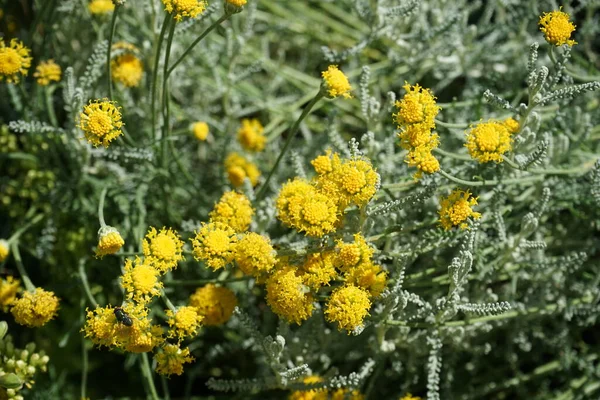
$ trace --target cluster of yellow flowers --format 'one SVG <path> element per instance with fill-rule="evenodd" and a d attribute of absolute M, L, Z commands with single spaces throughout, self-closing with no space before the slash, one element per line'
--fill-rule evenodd
<path fill-rule="evenodd" d="M 2 39 L 0 42 L 0 81 L 5 79 L 9 83 L 19 83 L 21 76 L 27 76 L 32 61 L 31 50 L 20 41 L 12 38 L 8 47 Z M 40 61 L 36 69 L 34 76 L 40 86 L 47 86 L 52 82 L 56 82 L 60 81 L 62 72 L 61 67 L 52 60 Z"/>
<path fill-rule="evenodd" d="M 288 398 L 290 400 L 329 400 L 327 399 L 336 400 L 364 400 L 365 396 L 357 390 L 350 390 L 342 388 L 332 390 L 322 389 L 315 389 L 300 391 L 300 390 L 292 392 Z M 312 375 L 304 378 L 302 382 L 307 385 L 312 385 L 323 382 L 323 378 L 316 375 Z"/>
<path fill-rule="evenodd" d="M 233 152 L 228 154 L 224 162 L 225 169 L 230 183 L 235 187 L 240 187 L 246 178 L 248 178 L 253 187 L 257 185 L 261 174 L 256 164 L 244 155 L 236 152 Z M 264 150 L 266 143 L 266 138 L 264 135 L 264 128 L 260 122 L 256 119 L 243 119 L 237 134 L 237 139 L 242 148 L 249 152 L 260 152 Z"/>

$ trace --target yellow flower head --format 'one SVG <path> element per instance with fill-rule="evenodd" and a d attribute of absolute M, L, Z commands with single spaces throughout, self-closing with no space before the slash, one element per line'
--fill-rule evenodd
<path fill-rule="evenodd" d="M 10 306 L 15 300 L 17 295 L 20 290 L 20 281 L 12 276 L 7 276 L 7 278 L 5 279 L 0 278 L 0 308 L 3 312 L 7 312 Z"/>
<path fill-rule="evenodd" d="M 162 0 L 164 5 L 165 5 L 165 9 L 168 13 L 172 14 L 174 19 L 179 22 L 185 17 L 194 18 L 205 11 L 207 4 L 204 0 Z"/>
<path fill-rule="evenodd" d="M 169 332 L 169 337 L 176 337 L 180 341 L 187 337 L 195 336 L 204 318 L 203 316 L 198 313 L 196 308 L 192 306 L 183 306 L 178 308 L 176 312 L 169 310 L 165 313 L 169 317 L 168 322 L 170 327 Z"/>
<path fill-rule="evenodd" d="M 340 388 L 336 390 L 332 393 L 331 400 L 364 400 L 366 396 L 359 391 L 357 390 L 352 390 Z"/>
<path fill-rule="evenodd" d="M 255 164 L 239 154 L 234 152 L 228 155 L 224 162 L 229 180 L 234 187 L 241 187 L 245 179 L 248 178 L 253 186 L 257 184 L 260 176 L 260 172 Z"/>
<path fill-rule="evenodd" d="M 547 42 L 556 46 L 560 46 L 566 44 L 572 46 L 578 43 L 570 39 L 572 32 L 574 32 L 576 27 L 569 19 L 569 14 L 562 12 L 562 6 L 559 10 L 555 10 L 549 13 L 545 13 L 541 16 L 539 21 L 540 29 L 544 34 Z"/>
<path fill-rule="evenodd" d="M 422 400 L 421 398 L 416 396 L 412 396 L 412 394 L 408 393 L 407 394 L 400 398 L 399 400 Z"/>
<path fill-rule="evenodd" d="M 328 98 L 334 98 L 339 96 L 343 96 L 345 98 L 352 98 L 350 92 L 352 88 L 345 74 L 340 70 L 339 70 L 337 65 L 330 65 L 327 70 L 322 72 L 322 76 L 327 90 Z"/>
<path fill-rule="evenodd" d="M 129 334 L 128 338 L 125 342 L 123 349 L 124 350 L 131 353 L 142 353 L 149 352 L 164 342 L 163 330 L 160 326 L 152 325 L 150 319 L 146 318 L 139 324 L 134 323 L 133 327 L 129 328 Z M 126 327 L 122 327 L 121 329 L 128 328 Z"/>
<path fill-rule="evenodd" d="M 339 330 L 345 329 L 350 333 L 358 327 L 362 325 L 364 318 L 368 315 L 371 304 L 368 292 L 353 285 L 347 285 L 333 291 L 326 306 L 324 313 L 328 322 L 337 322 Z"/>
<path fill-rule="evenodd" d="M 324 285 L 329 285 L 329 282 L 335 278 L 337 274 L 334 264 L 334 253 L 330 252 L 323 252 L 321 253 L 309 254 L 304 262 L 300 267 L 301 276 L 304 284 L 312 289 L 317 290 Z"/>
<path fill-rule="evenodd" d="M 288 400 L 328 400 L 328 391 L 324 389 L 310 389 L 312 390 L 300 391 L 295 391 L 290 394 Z M 304 378 L 302 382 L 307 385 L 309 385 L 322 382 L 324 379 L 318 376 L 312 375 Z"/>
<path fill-rule="evenodd" d="M 499 163 L 503 161 L 502 155 L 507 152 L 512 150 L 512 141 L 510 133 L 505 124 L 494 121 L 490 121 L 471 126 L 470 130 L 466 133 L 467 139 L 465 146 L 468 150 L 472 158 L 477 160 L 481 163 L 486 163 L 492 161 Z"/>
<path fill-rule="evenodd" d="M 246 232 L 235 247 L 235 260 L 240 269 L 247 275 L 252 275 L 259 278 L 265 275 L 271 271 L 277 262 L 276 255 L 268 237 L 252 232 Z"/>
<path fill-rule="evenodd" d="M 173 374 L 180 375 L 183 373 L 183 364 L 193 362 L 195 358 L 190 355 L 189 348 L 181 349 L 179 345 L 171 344 L 167 344 L 162 347 L 162 350 L 154 355 L 154 359 L 156 362 L 156 372 L 162 375 L 169 376 Z"/>
<path fill-rule="evenodd" d="M 106 14 L 112 12 L 115 8 L 114 4 L 112 0 L 91 0 L 89 4 L 88 3 L 88 8 L 91 14 L 97 15 Z"/>
<path fill-rule="evenodd" d="M 429 131 L 435 127 L 435 119 L 441 108 L 436 103 L 435 98 L 429 89 L 424 88 L 417 84 L 412 86 L 406 81 L 404 87 L 406 93 L 401 101 L 396 101 L 395 105 L 398 109 L 397 113 L 393 115 L 399 127 L 413 126 L 413 127 L 423 131 Z"/>
<path fill-rule="evenodd" d="M 0 40 L 0 81 L 5 79 L 9 83 L 17 83 L 21 80 L 19 75 L 26 76 L 31 65 L 32 58 L 30 54 L 30 49 L 24 46 L 22 42 L 16 39 L 12 39 L 9 46 L 6 46 L 4 40 Z"/>
<path fill-rule="evenodd" d="M 511 117 L 509 117 L 502 122 L 507 129 L 511 135 L 515 134 L 519 131 L 520 127 L 520 125 L 518 121 Z"/>
<path fill-rule="evenodd" d="M 410 125 L 402 128 L 398 136 L 401 140 L 400 144 L 402 148 L 410 151 L 417 147 L 426 146 L 430 147 L 431 149 L 439 147 L 439 136 L 428 128 L 420 127 L 416 125 Z"/>
<path fill-rule="evenodd" d="M 346 272 L 353 268 L 363 264 L 370 264 L 372 256 L 374 252 L 373 248 L 368 244 L 361 233 L 354 234 L 354 242 L 350 243 L 344 243 L 340 240 L 336 245 L 337 257 L 337 262 L 338 266 L 342 271 Z"/>
<path fill-rule="evenodd" d="M 305 233 L 310 236 L 321 237 L 326 234 L 335 231 L 338 218 L 338 210 L 336 205 L 331 197 L 319 192 L 316 188 L 306 181 L 301 179 L 296 179 L 283 185 L 276 202 L 279 219 L 285 224 Z"/>
<path fill-rule="evenodd" d="M 146 260 L 142 261 L 138 256 L 134 262 L 128 258 L 125 262 L 124 272 L 121 278 L 121 284 L 127 294 L 127 299 L 132 299 L 139 303 L 147 303 L 151 301 L 152 297 L 160 295 L 160 290 L 163 285 L 159 278 L 160 272 L 155 268 Z"/>
<path fill-rule="evenodd" d="M 199 122 L 196 122 L 191 125 L 191 129 L 193 133 L 197 140 L 201 141 L 205 141 L 207 139 L 209 132 L 209 127 L 207 123 L 202 121 L 197 121 Z"/>
<path fill-rule="evenodd" d="M 247 0 L 225 0 L 226 2 L 227 3 L 237 7 L 241 7 L 245 5 L 247 2 Z"/>
<path fill-rule="evenodd" d="M 159 232 L 151 226 L 143 242 L 143 253 L 149 263 L 162 273 L 164 273 L 177 267 L 178 262 L 185 259 L 182 253 L 184 243 L 180 238 L 178 234 L 175 230 L 163 228 Z"/>
<path fill-rule="evenodd" d="M 115 345 L 117 340 L 116 333 L 116 329 L 118 322 L 116 319 L 113 308 L 109 306 L 105 307 L 96 307 L 96 309 L 92 311 L 86 309 L 86 323 L 82 329 L 85 333 L 85 337 L 89 338 L 95 345 L 102 346 L 111 347 Z"/>
<path fill-rule="evenodd" d="M 122 84 L 126 87 L 138 87 L 143 75 L 143 63 L 135 54 L 127 53 L 118 56 L 111 61 L 111 68 L 112 80 Z"/>
<path fill-rule="evenodd" d="M 79 127 L 84 133 L 86 139 L 95 146 L 102 145 L 107 148 L 111 142 L 123 133 L 121 129 L 123 125 L 120 108 L 116 106 L 114 101 L 102 100 L 95 100 L 84 107 L 83 111 L 79 116 Z"/>
<path fill-rule="evenodd" d="M 339 159 L 339 155 L 335 152 L 333 156 L 331 150 L 327 150 L 325 154 L 317 157 L 311 161 L 311 164 L 315 170 L 318 175 L 325 175 L 333 171 L 334 165 L 334 159 L 331 158 L 334 157 L 338 165 L 340 163 Z"/>
<path fill-rule="evenodd" d="M 243 119 L 241 127 L 238 131 L 237 138 L 242 147 L 247 151 L 258 152 L 263 151 L 266 143 L 266 138 L 264 135 L 264 129 L 258 119 Z"/>
<path fill-rule="evenodd" d="M 474 212 L 471 207 L 477 204 L 477 198 L 472 197 L 470 192 L 456 189 L 447 197 L 441 200 L 441 207 L 439 211 L 441 225 L 446 230 L 450 230 L 453 226 L 458 226 L 462 229 L 466 229 L 468 226 L 466 221 L 469 217 L 473 217 L 475 219 L 479 219 L 482 215 L 478 212 Z"/>
<path fill-rule="evenodd" d="M 212 222 L 207 224 L 203 222 L 199 231 L 195 232 L 196 236 L 192 240 L 194 257 L 198 261 L 202 261 L 213 270 L 217 270 L 232 262 L 235 254 L 235 249 L 237 241 L 236 233 L 230 226 L 220 222 Z"/>
<path fill-rule="evenodd" d="M 10 253 L 10 250 L 9 245 L 7 241 L 3 239 L 0 239 L 0 263 L 5 261 L 8 257 Z"/>
<path fill-rule="evenodd" d="M 346 276 L 346 282 L 366 290 L 373 297 L 377 297 L 385 290 L 387 283 L 387 274 L 380 265 L 373 264 L 369 262 L 370 263 L 365 263 L 349 270 Z"/>
<path fill-rule="evenodd" d="M 37 80 L 37 83 L 41 86 L 45 86 L 49 85 L 51 81 L 59 82 L 61 78 L 62 71 L 60 66 L 54 62 L 51 58 L 50 60 L 40 62 L 35 71 L 34 76 Z"/>
<path fill-rule="evenodd" d="M 234 191 L 230 191 L 223 194 L 221 198 L 209 215 L 211 222 L 220 222 L 228 225 L 238 233 L 248 230 L 254 213 L 250 200 L 243 194 Z"/>
<path fill-rule="evenodd" d="M 416 167 L 417 171 L 414 175 L 414 179 L 420 179 L 423 173 L 432 174 L 440 170 L 440 166 L 439 162 L 432 153 L 432 147 L 429 145 L 421 145 L 410 150 L 405 159 L 405 162 L 411 167 Z M 437 141 L 435 146 L 437 148 Z"/>
<path fill-rule="evenodd" d="M 47 291 L 41 288 L 36 288 L 34 293 L 28 291 L 24 292 L 20 298 L 12 303 L 11 311 L 17 323 L 29 327 L 40 327 L 44 325 L 57 315 L 59 307 L 59 299 L 55 296 L 53 292 Z"/>
<path fill-rule="evenodd" d="M 266 298 L 269 305 L 273 312 L 286 320 L 290 323 L 294 322 L 299 325 L 311 316 L 313 309 L 313 298 L 305 289 L 302 282 L 302 278 L 296 275 L 295 267 L 285 266 L 272 274 L 267 281 L 266 286 L 267 293 Z"/>
<path fill-rule="evenodd" d="M 226 287 L 219 287 L 212 284 L 207 285 L 197 289 L 190 297 L 189 302 L 190 306 L 195 307 L 199 315 L 204 316 L 203 324 L 213 326 L 221 325 L 228 321 L 232 315 L 237 303 L 237 299 L 234 293 Z"/>
<path fill-rule="evenodd" d="M 106 255 L 118 253 L 117 252 L 121 249 L 125 242 L 116 228 L 109 226 L 104 226 L 99 229 L 98 234 L 98 245 L 96 251 L 96 256 L 101 258 Z"/>

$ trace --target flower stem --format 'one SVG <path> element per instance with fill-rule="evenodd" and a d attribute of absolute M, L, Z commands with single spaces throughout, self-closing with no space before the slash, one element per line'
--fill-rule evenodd
<path fill-rule="evenodd" d="M 158 83 L 158 74 L 160 57 L 160 53 L 162 48 L 162 44 L 166 31 L 167 26 L 170 20 L 169 21 L 170 14 L 166 14 L 162 24 L 161 31 L 158 40 L 155 54 L 153 74 L 152 81 L 151 104 L 151 137 L 155 137 L 154 132 L 156 125 L 156 95 Z M 158 139 L 157 137 L 154 139 Z"/>
<path fill-rule="evenodd" d="M 271 178 L 277 169 L 283 157 L 289 148 L 296 134 L 299 129 L 301 122 L 307 117 L 311 110 L 322 97 L 323 99 L 324 93 L 322 90 L 319 90 L 315 97 L 307 104 L 302 113 L 291 128 L 284 146 L 274 164 L 260 190 L 256 196 L 256 202 L 260 201 L 264 196 L 268 187 L 268 184 Z"/>
<path fill-rule="evenodd" d="M 104 212 L 103 212 L 105 200 L 107 194 L 108 188 L 108 186 L 105 186 L 102 191 L 100 195 L 99 203 L 98 208 L 98 215 L 101 228 L 104 228 L 106 225 L 104 217 Z"/>
<path fill-rule="evenodd" d="M 9 244 L 10 244 L 17 241 L 20 236 L 32 226 L 36 224 L 44 218 L 44 214 L 38 214 L 27 223 L 25 224 L 19 229 L 7 240 Z"/>
<path fill-rule="evenodd" d="M 167 143 L 170 132 L 170 103 L 168 85 L 168 70 L 169 60 L 173 38 L 176 23 L 174 19 L 170 20 L 169 32 L 167 40 L 164 62 L 163 77 L 162 109 L 164 113 L 163 123 L 162 160 L 163 166 L 167 167 L 167 149 L 168 143 Z"/>
<path fill-rule="evenodd" d="M 56 127 L 58 126 L 57 118 L 55 113 L 54 108 L 52 101 L 52 94 L 54 89 L 50 89 L 51 86 L 46 86 L 44 92 L 46 105 L 49 119 L 52 125 Z"/>
<path fill-rule="evenodd" d="M 148 359 L 147 353 L 142 353 L 140 356 L 140 365 L 143 375 L 146 379 L 152 400 L 160 400 L 156 388 L 154 384 L 153 376 Z"/>
<path fill-rule="evenodd" d="M 177 311 L 177 309 L 169 299 L 164 291 L 165 290 L 161 290 L 161 297 L 167 306 L 172 312 L 176 313 Z"/>
<path fill-rule="evenodd" d="M 84 260 L 81 260 L 79 264 L 79 270 L 78 268 L 79 275 L 83 285 L 83 287 L 90 304 L 97 308 L 98 304 L 90 289 L 85 269 Z"/>
<path fill-rule="evenodd" d="M 108 88 L 109 100 L 113 100 L 113 95 L 111 73 L 111 58 L 112 44 L 116 28 L 116 24 L 119 8 L 120 10 L 120 5 L 116 3 L 113 13 L 109 33 L 107 53 L 107 80 Z"/>
<path fill-rule="evenodd" d="M 23 265 L 19 249 L 17 242 L 13 242 L 10 246 L 17 268 L 21 277 L 26 288 L 30 292 L 35 292 L 36 287 L 33 284 L 28 275 Z"/>

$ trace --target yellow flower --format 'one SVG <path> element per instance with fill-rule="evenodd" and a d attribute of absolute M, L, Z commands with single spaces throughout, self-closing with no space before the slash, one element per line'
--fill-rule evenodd
<path fill-rule="evenodd" d="M 315 172 L 319 175 L 324 175 L 329 173 L 333 171 L 334 163 L 332 159 L 332 154 L 331 150 L 326 150 L 326 154 L 318 156 L 310 162 L 314 166 Z M 336 152 L 333 157 L 336 157 L 337 162 L 339 163 L 339 156 Z"/>
<path fill-rule="evenodd" d="M 338 254 L 337 260 L 339 268 L 343 271 L 348 271 L 352 268 L 356 267 L 361 264 L 366 264 L 371 263 L 371 259 L 374 252 L 373 248 L 368 244 L 361 233 L 354 234 L 354 243 L 344 243 L 340 240 L 335 247 Z"/>
<path fill-rule="evenodd" d="M 410 150 L 405 159 L 405 161 L 409 166 L 418 168 L 418 170 L 414 175 L 414 179 L 420 179 L 423 173 L 432 174 L 440 170 L 440 166 L 439 162 L 432 153 L 431 143 L 427 145 L 421 145 Z M 435 146 L 437 148 L 437 141 Z"/>
<path fill-rule="evenodd" d="M 79 116 L 79 127 L 84 133 L 86 139 L 95 146 L 102 145 L 107 148 L 112 140 L 123 134 L 121 129 L 123 125 L 120 109 L 116 106 L 114 101 L 102 100 L 95 100 L 84 107 L 83 111 Z"/>
<path fill-rule="evenodd" d="M 237 7 L 241 7 L 245 5 L 247 2 L 247 0 L 225 0 L 226 2 L 227 3 Z"/>
<path fill-rule="evenodd" d="M 237 137 L 239 142 L 245 150 L 255 152 L 263 151 L 266 143 L 266 138 L 264 135 L 264 129 L 260 122 L 256 119 L 242 119 L 242 125 L 238 131 L 238 135 Z"/>
<path fill-rule="evenodd" d="M 202 121 L 197 121 L 199 122 L 196 122 L 191 125 L 191 129 L 193 133 L 197 140 L 201 141 L 205 141 L 207 139 L 209 132 L 209 127 L 207 123 Z"/>
<path fill-rule="evenodd" d="M 30 54 L 30 49 L 24 46 L 22 42 L 16 39 L 12 39 L 9 46 L 7 47 L 3 40 L 0 40 L 0 82 L 4 79 L 9 83 L 19 83 L 20 79 L 19 74 L 26 76 L 31 63 L 32 58 Z"/>
<path fill-rule="evenodd" d="M 412 396 L 412 394 L 408 393 L 407 394 L 400 398 L 399 400 L 423 400 L 420 397 Z"/>
<path fill-rule="evenodd" d="M 218 287 L 212 284 L 209 284 L 205 286 L 197 289 L 190 297 L 189 302 L 190 306 L 195 307 L 199 315 L 204 316 L 203 324 L 212 326 L 221 325 L 228 321 L 232 314 L 234 309 L 237 304 L 237 300 L 235 294 L 227 288 L 223 287 Z"/>
<path fill-rule="evenodd" d="M 365 395 L 361 393 L 361 392 L 357 390 L 351 390 L 341 388 L 336 390 L 336 391 L 332 393 L 331 400 L 363 400 L 365 399 Z"/>
<path fill-rule="evenodd" d="M 512 150 L 512 141 L 510 133 L 505 125 L 499 122 L 493 121 L 489 121 L 472 126 L 470 130 L 466 133 L 467 139 L 465 146 L 468 150 L 472 158 L 477 160 L 481 163 L 493 161 L 498 163 L 503 161 L 502 155 L 507 152 Z"/>
<path fill-rule="evenodd" d="M 91 0 L 88 6 L 90 13 L 96 15 L 109 13 L 113 11 L 115 7 L 112 0 Z"/>
<path fill-rule="evenodd" d="M 209 215 L 211 222 L 220 222 L 228 225 L 238 233 L 248 230 L 254 213 L 250 200 L 243 194 L 232 191 L 230 191 L 223 194 L 221 198 Z"/>
<path fill-rule="evenodd" d="M 260 176 L 260 172 L 255 164 L 239 154 L 234 152 L 229 154 L 225 160 L 224 164 L 227 171 L 228 177 L 232 185 L 239 188 L 247 177 L 253 186 L 257 184 Z"/>
<path fill-rule="evenodd" d="M 62 71 L 60 66 L 54 62 L 55 61 L 51 59 L 46 61 L 41 61 L 37 67 L 33 77 L 37 78 L 37 83 L 41 86 L 45 86 L 49 85 L 51 81 L 59 82 L 61 78 Z"/>
<path fill-rule="evenodd" d="M 290 323 L 294 322 L 299 325 L 311 316 L 313 309 L 313 298 L 304 288 L 301 277 L 297 276 L 294 268 L 287 266 L 274 272 L 269 278 L 266 283 L 267 301 L 273 312 L 286 320 Z"/>
<path fill-rule="evenodd" d="M 97 307 L 92 311 L 86 309 L 86 323 L 82 329 L 85 333 L 85 337 L 90 339 L 95 345 L 102 346 L 111 347 L 115 345 L 117 340 L 116 331 L 118 324 L 114 313 L 114 309 L 110 306 L 105 307 Z"/>
<path fill-rule="evenodd" d="M 149 352 L 164 342 L 163 331 L 161 327 L 156 325 L 152 325 L 149 319 L 145 318 L 138 324 L 134 323 L 133 327 L 131 327 L 128 339 L 125 343 L 123 350 L 133 353 L 142 353 Z"/>
<path fill-rule="evenodd" d="M 17 294 L 20 290 L 20 281 L 9 275 L 6 279 L 0 279 L 0 308 L 3 312 L 7 312 L 10 306 L 15 300 Z"/>
<path fill-rule="evenodd" d="M 406 93 L 401 101 L 396 101 L 395 105 L 398 109 L 397 113 L 393 115 L 399 127 L 411 127 L 417 130 L 428 132 L 435 127 L 435 119 L 441 108 L 436 103 L 435 98 L 430 90 L 422 87 L 418 84 L 412 86 L 406 81 L 404 87 Z"/>
<path fill-rule="evenodd" d="M 104 226 L 99 229 L 98 234 L 98 245 L 96 251 L 96 256 L 101 258 L 106 255 L 118 253 L 117 252 L 121 249 L 125 242 L 116 228 L 109 226 Z"/>
<path fill-rule="evenodd" d="M 345 329 L 350 333 L 358 327 L 362 325 L 364 318 L 368 315 L 371 304 L 368 292 L 353 285 L 347 285 L 333 291 L 326 306 L 324 313 L 328 322 L 337 322 L 339 330 Z"/>
<path fill-rule="evenodd" d="M 400 144 L 402 148 L 410 151 L 415 148 L 423 146 L 427 146 L 433 149 L 438 147 L 439 143 L 439 136 L 431 131 L 429 128 L 425 129 L 420 128 L 416 125 L 413 125 L 402 128 L 398 136 L 401 140 Z"/>
<path fill-rule="evenodd" d="M 283 223 L 296 229 L 300 232 L 304 232 L 310 236 L 321 237 L 336 230 L 336 224 L 338 221 L 338 211 L 337 206 L 332 198 L 320 192 L 308 182 L 301 179 L 296 179 L 283 185 L 276 202 L 279 218 Z"/>
<path fill-rule="evenodd" d="M 183 306 L 178 308 L 176 312 L 169 310 L 165 313 L 169 318 L 167 321 L 170 327 L 169 332 L 169 337 L 177 337 L 179 341 L 183 340 L 186 337 L 191 337 L 196 335 L 204 318 L 203 316 L 198 313 L 196 308 L 192 306 Z"/>
<path fill-rule="evenodd" d="M 328 391 L 324 389 L 310 389 L 312 390 L 300 391 L 295 391 L 291 393 L 288 399 L 291 400 L 328 400 Z M 309 385 L 322 382 L 323 378 L 313 375 L 312 376 L 308 376 L 303 379 L 302 383 Z"/>
<path fill-rule="evenodd" d="M 152 297 L 160 295 L 160 290 L 163 285 L 158 278 L 160 272 L 150 264 L 147 260 L 143 261 L 137 256 L 134 263 L 129 258 L 125 262 L 124 272 L 121 278 L 121 284 L 127 294 L 127 299 L 132 299 L 139 303 L 146 303 L 150 301 Z"/>
<path fill-rule="evenodd" d="M 327 92 L 329 98 L 334 98 L 339 96 L 343 96 L 345 98 L 352 98 L 351 94 L 349 93 L 352 89 L 347 77 L 341 70 L 339 70 L 337 65 L 330 65 L 327 71 L 322 71 L 322 76 L 324 80 L 325 85 L 328 91 Z"/>
<path fill-rule="evenodd" d="M 204 0 L 162 0 L 163 4 L 165 5 L 165 9 L 168 13 L 173 14 L 173 18 L 177 21 L 181 21 L 184 17 L 195 18 L 200 14 L 203 13 L 206 8 L 207 4 Z"/>
<path fill-rule="evenodd" d="M 361 288 L 367 290 L 372 297 L 377 297 L 385 290 L 387 282 L 387 274 L 380 265 L 373 264 L 369 262 L 358 266 L 349 270 L 346 276 L 346 282 Z"/>
<path fill-rule="evenodd" d="M 235 247 L 235 260 L 239 267 L 245 274 L 254 276 L 259 278 L 270 272 L 277 263 L 276 254 L 270 242 L 269 238 L 253 232 L 246 232 Z"/>
<path fill-rule="evenodd" d="M 306 258 L 305 262 L 300 266 L 300 273 L 304 284 L 312 289 L 317 290 L 324 285 L 328 285 L 330 281 L 336 277 L 337 273 L 334 266 L 334 254 L 331 252 L 323 252 L 321 253 L 309 254 Z"/>
<path fill-rule="evenodd" d="M 520 127 L 520 125 L 518 121 L 511 117 L 509 117 L 502 122 L 511 135 L 515 134 L 519 131 Z"/>
<path fill-rule="evenodd" d="M 235 231 L 229 226 L 220 222 L 212 222 L 207 224 L 203 222 L 199 231 L 194 233 L 197 235 L 192 240 L 194 256 L 196 260 L 205 262 L 207 266 L 214 270 L 217 270 L 232 262 L 235 254 L 235 246 L 237 239 Z"/>
<path fill-rule="evenodd" d="M 41 288 L 36 288 L 34 292 L 25 291 L 20 298 L 12 303 L 11 311 L 17 323 L 29 327 L 40 327 L 44 325 L 57 315 L 59 307 L 59 299 L 55 296 L 53 292 L 47 291 Z"/>
<path fill-rule="evenodd" d="M 151 227 L 143 242 L 143 252 L 148 262 L 162 273 L 164 273 L 177 267 L 178 262 L 185 259 L 182 253 L 184 243 L 180 238 L 178 234 L 175 230 L 163 228 L 159 232 L 153 227 Z"/>
<path fill-rule="evenodd" d="M 449 230 L 454 226 L 458 226 L 462 229 L 466 229 L 468 226 L 466 222 L 469 217 L 473 217 L 475 219 L 479 219 L 482 215 L 478 212 L 474 212 L 471 207 L 477 204 L 477 198 L 470 197 L 472 193 L 456 189 L 447 197 L 441 200 L 441 207 L 439 211 L 441 225 L 445 230 Z"/>
<path fill-rule="evenodd" d="M 556 46 L 560 46 L 565 44 L 572 46 L 578 43 L 570 39 L 572 32 L 575 31 L 576 26 L 569 20 L 570 15 L 562 11 L 562 6 L 559 10 L 555 10 L 549 13 L 545 13 L 541 16 L 539 21 L 540 29 L 544 34 L 547 42 Z"/>
<path fill-rule="evenodd" d="M 9 245 L 7 241 L 3 239 L 0 239 L 0 263 L 5 261 L 8 257 L 10 253 L 10 250 Z"/>
<path fill-rule="evenodd" d="M 127 53 L 118 56 L 111 61 L 111 68 L 112 80 L 122 84 L 126 87 L 136 87 L 139 85 L 143 75 L 143 64 L 141 60 L 133 54 Z"/>
<path fill-rule="evenodd" d="M 167 344 L 162 347 L 162 351 L 155 354 L 154 359 L 156 362 L 156 370 L 159 374 L 168 376 L 173 374 L 180 375 L 183 373 L 183 364 L 192 362 L 195 358 L 190 355 L 189 348 L 181 349 L 178 345 L 172 344 Z"/>

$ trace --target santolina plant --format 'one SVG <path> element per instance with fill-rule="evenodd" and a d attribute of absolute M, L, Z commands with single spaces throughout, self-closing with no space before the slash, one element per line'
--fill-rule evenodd
<path fill-rule="evenodd" d="M 597 399 L 600 395 L 599 364 L 600 156 L 599 69 L 597 7 L 593 2 L 560 5 L 543 0 L 530 2 L 408 1 L 154 0 L 139 2 L 120 0 L 35 0 L 6 5 L 0 11 L 0 313 L 0 399 L 389 399 L 400 400 L 479 399 Z"/>

